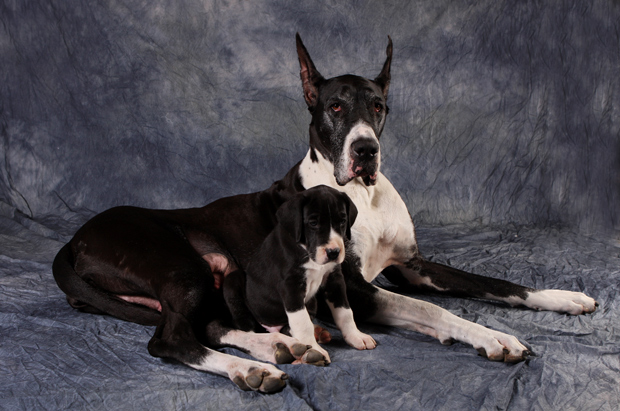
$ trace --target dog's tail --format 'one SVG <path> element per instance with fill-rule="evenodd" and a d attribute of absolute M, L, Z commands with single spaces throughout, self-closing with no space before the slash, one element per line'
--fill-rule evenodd
<path fill-rule="evenodd" d="M 58 253 L 53 262 L 52 269 L 55 280 L 59 287 L 67 296 L 67 300 L 71 306 L 83 312 L 95 314 L 108 314 L 127 321 L 145 325 L 159 325 L 161 314 L 156 310 L 143 306 L 127 302 L 90 284 L 77 274 L 74 268 L 74 257 L 69 242 Z"/>

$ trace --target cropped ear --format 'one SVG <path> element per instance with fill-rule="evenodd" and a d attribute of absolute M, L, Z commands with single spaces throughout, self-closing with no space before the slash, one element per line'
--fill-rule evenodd
<path fill-rule="evenodd" d="M 297 243 L 305 243 L 304 228 L 303 217 L 305 202 L 305 197 L 297 195 L 280 206 L 276 213 L 276 217 L 279 224 L 283 229 L 294 237 Z"/>
<path fill-rule="evenodd" d="M 390 72 L 392 56 L 392 52 L 393 48 L 392 41 L 390 36 L 388 36 L 389 42 L 386 51 L 387 57 L 382 70 L 378 77 L 374 80 L 376 84 L 380 86 L 382 90 L 385 99 L 387 100 L 390 82 Z"/>
<path fill-rule="evenodd" d="M 346 234 L 347 239 L 351 240 L 351 229 L 357 217 L 358 213 L 357 207 L 355 205 L 348 195 L 344 193 L 341 193 L 345 198 L 346 207 L 348 219 L 347 225 Z"/>
<path fill-rule="evenodd" d="M 302 82 L 302 86 L 305 100 L 311 112 L 318 102 L 318 86 L 324 79 L 315 67 L 300 37 L 299 32 L 296 35 L 296 42 L 298 57 L 300 65 L 300 75 Z"/>

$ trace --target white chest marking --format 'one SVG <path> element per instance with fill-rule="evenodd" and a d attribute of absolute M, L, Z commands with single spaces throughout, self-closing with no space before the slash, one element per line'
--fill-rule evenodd
<path fill-rule="evenodd" d="M 307 303 L 311 298 L 315 296 L 319 288 L 324 282 L 329 274 L 334 270 L 336 263 L 334 262 L 320 265 L 310 259 L 309 261 L 302 266 L 306 271 L 306 293 L 304 301 Z"/>
<path fill-rule="evenodd" d="M 352 245 L 349 249 L 359 257 L 362 265 L 362 273 L 367 281 L 371 281 L 380 273 L 383 268 L 396 263 L 403 263 L 414 256 L 412 251 L 416 244 L 414 226 L 406 206 L 396 190 L 384 175 L 378 173 L 376 185 L 367 187 L 360 178 L 355 178 L 344 186 L 340 186 L 336 183 L 333 165 L 317 151 L 318 162 L 312 162 L 309 151 L 300 164 L 300 175 L 302 184 L 306 189 L 322 184 L 330 186 L 346 193 L 355 204 L 358 210 L 358 216 L 352 228 Z"/>

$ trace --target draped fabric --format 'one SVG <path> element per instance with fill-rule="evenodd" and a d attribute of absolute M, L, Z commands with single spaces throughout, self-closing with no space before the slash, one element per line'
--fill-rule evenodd
<path fill-rule="evenodd" d="M 0 409 L 405 409 L 618 409 L 620 405 L 619 315 L 620 239 L 620 4 L 616 1 L 454 1 L 448 0 L 319 2 L 186 0 L 120 1 L 0 1 Z M 510 280 L 527 286 L 583 291 L 601 303 L 595 314 L 576 317 L 479 301 L 410 294 L 437 304 L 466 319 L 516 336 L 537 355 L 519 364 L 493 363 L 479 356 L 472 347 L 459 343 L 446 347 L 424 334 L 360 323 L 380 344 L 374 351 L 358 351 L 346 345 L 332 323 L 323 323 L 335 337 L 326 347 L 333 362 L 326 369 L 302 365 L 280 365 L 290 376 L 288 387 L 273 396 L 243 392 L 225 378 L 149 356 L 146 345 L 154 329 L 107 317 L 80 313 L 70 308 L 51 276 L 52 257 L 86 220 L 107 208 L 122 204 L 165 209 L 201 206 L 220 197 L 265 189 L 305 156 L 310 118 L 303 100 L 294 36 L 299 32 L 319 71 L 326 77 L 352 73 L 373 78 L 381 72 L 389 34 L 394 43 L 388 119 L 382 138 L 382 171 L 399 190 L 417 227 L 420 249 L 427 258 L 480 274 Z M 381 276 L 378 285 L 396 289 Z M 223 351 L 247 357 L 235 349 Z"/>

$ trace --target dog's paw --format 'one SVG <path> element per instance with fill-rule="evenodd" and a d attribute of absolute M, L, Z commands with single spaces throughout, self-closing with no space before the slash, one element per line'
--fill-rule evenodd
<path fill-rule="evenodd" d="M 288 379 L 288 375 L 274 367 L 267 364 L 262 364 L 251 367 L 244 372 L 238 371 L 230 376 L 231 380 L 241 389 L 245 391 L 256 391 L 264 393 L 273 393 L 282 390 L 286 385 L 286 380 Z"/>
<path fill-rule="evenodd" d="M 315 324 L 314 327 L 314 333 L 316 341 L 321 344 L 329 343 L 331 340 L 331 335 L 328 330 L 327 330 L 320 326 Z"/>
<path fill-rule="evenodd" d="M 524 360 L 532 354 L 516 337 L 496 331 L 490 330 L 485 339 L 484 345 L 479 346 L 475 346 L 480 355 L 487 358 L 492 361 L 501 361 L 511 363 L 516 363 Z"/>
<path fill-rule="evenodd" d="M 524 303 L 527 307 L 538 310 L 545 310 L 576 315 L 591 313 L 595 311 L 599 304 L 592 298 L 580 292 L 549 289 L 551 290 L 541 290 L 530 292 L 527 297 Z"/>
<path fill-rule="evenodd" d="M 367 350 L 374 349 L 377 345 L 377 344 L 373 337 L 358 331 L 357 332 L 349 333 L 344 336 L 345 341 L 351 346 L 359 350 Z"/>
<path fill-rule="evenodd" d="M 308 364 L 318 366 L 328 366 L 331 362 L 329 354 L 324 349 L 317 345 L 307 345 L 302 354 L 291 364 Z M 301 354 L 301 347 L 295 354 Z"/>

